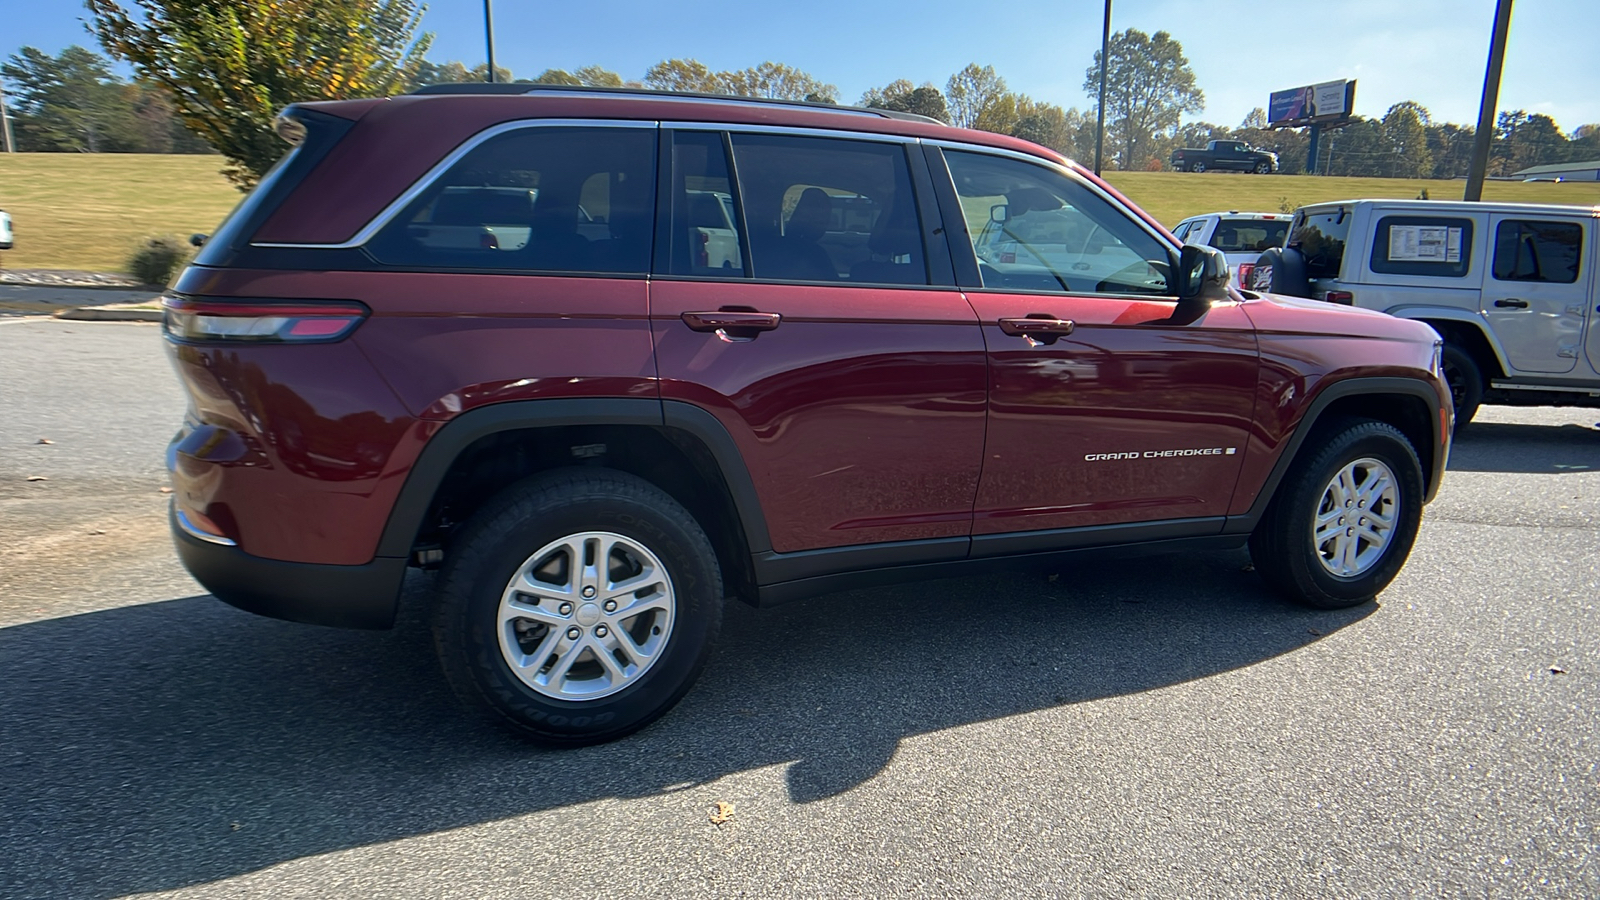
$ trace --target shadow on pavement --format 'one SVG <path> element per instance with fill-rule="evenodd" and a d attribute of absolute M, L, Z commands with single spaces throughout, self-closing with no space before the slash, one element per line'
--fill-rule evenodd
<path fill-rule="evenodd" d="M 1470 424 L 1458 433 L 1451 451 L 1448 469 L 1454 471 L 1555 474 L 1600 470 L 1600 429 L 1573 424 L 1555 426 L 1545 425 L 1478 422 Z"/>
<path fill-rule="evenodd" d="M 106 897 L 210 882 L 302 857 L 613 797 L 649 796 L 758 767 L 787 763 L 790 798 L 799 804 L 838 794 L 875 777 L 907 736 L 1053 707 L 1156 689 L 1242 667 L 1289 652 L 1372 613 L 1374 605 L 1335 613 L 1304 610 L 1280 603 L 1232 554 L 1148 558 L 1133 566 L 1088 567 L 1054 581 L 1022 576 L 976 577 L 836 595 L 769 611 L 730 605 L 720 647 L 696 690 L 663 721 L 622 742 L 574 751 L 543 751 L 476 723 L 459 709 L 437 669 L 421 612 L 430 580 L 414 575 L 401 627 L 387 633 L 341 631 L 276 622 L 238 612 L 203 596 L 0 628 L 0 896 Z"/>

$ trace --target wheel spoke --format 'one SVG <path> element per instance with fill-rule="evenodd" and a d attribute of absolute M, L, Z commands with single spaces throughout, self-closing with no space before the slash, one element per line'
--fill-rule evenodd
<path fill-rule="evenodd" d="M 514 588 L 511 595 L 504 599 L 501 610 L 501 618 L 502 622 L 520 619 L 527 619 L 543 623 L 553 628 L 565 625 L 569 618 L 559 614 L 553 604 L 547 605 L 536 605 L 526 598 L 524 593 Z"/>
<path fill-rule="evenodd" d="M 526 670 L 525 676 L 519 673 L 519 677 L 531 678 L 536 676 L 537 672 L 551 655 L 557 651 L 557 647 L 563 637 L 561 632 L 552 628 L 547 633 L 533 653 L 524 655 L 517 659 L 512 661 L 515 669 Z"/>
<path fill-rule="evenodd" d="M 563 639 L 561 643 L 566 644 L 565 650 L 558 646 L 555 651 L 558 656 L 557 661 L 546 677 L 546 684 L 551 687 L 560 690 L 563 682 L 576 660 L 588 645 L 587 639 L 581 637 L 577 640 L 569 642 Z"/>
<path fill-rule="evenodd" d="M 591 647 L 595 657 L 608 674 L 610 682 L 614 685 L 620 684 L 626 680 L 628 676 L 613 654 L 615 647 L 611 637 L 616 632 L 612 632 L 604 639 L 597 640 Z"/>

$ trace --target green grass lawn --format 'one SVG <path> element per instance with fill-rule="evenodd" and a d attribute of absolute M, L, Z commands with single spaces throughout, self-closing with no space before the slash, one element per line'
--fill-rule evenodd
<path fill-rule="evenodd" d="M 0 266 L 7 268 L 50 268 L 113 272 L 124 271 L 127 258 L 143 239 L 157 235 L 211 232 L 242 195 L 220 175 L 221 156 L 106 154 L 0 154 L 0 204 L 13 218 L 17 247 L 0 254 Z M 1260 176 L 1225 173 L 1111 172 L 1108 181 L 1169 226 L 1192 214 L 1231 209 L 1271 212 L 1321 200 L 1363 198 L 1415 198 L 1425 187 L 1434 200 L 1459 199 L 1465 182 L 1304 176 Z M 1600 206 L 1600 183 L 1535 183 L 1488 182 L 1484 199 Z"/>
<path fill-rule="evenodd" d="M 7 269 L 46 268 L 115 272 L 125 271 L 127 258 L 140 242 L 154 235 L 211 232 L 242 196 L 219 172 L 224 162 L 221 156 L 38 153 L 34 154 L 0 154 L 0 207 L 12 216 L 16 247 L 0 253 L 0 265 Z"/>
<path fill-rule="evenodd" d="M 1363 198 L 1416 199 L 1425 188 L 1432 200 L 1461 200 L 1465 181 L 1275 175 L 1263 176 L 1231 173 L 1109 172 L 1107 181 L 1170 228 L 1189 215 L 1226 210 L 1277 212 L 1320 201 Z M 1557 204 L 1600 205 L 1600 182 L 1527 183 L 1490 181 L 1485 184 L 1483 200 Z"/>

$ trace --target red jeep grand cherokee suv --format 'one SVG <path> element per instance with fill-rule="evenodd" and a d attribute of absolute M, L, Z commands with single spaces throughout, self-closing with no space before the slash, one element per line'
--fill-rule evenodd
<path fill-rule="evenodd" d="M 443 567 L 434 630 L 444 669 L 461 696 L 505 725 L 545 743 L 581 744 L 621 737 L 662 715 L 688 690 L 712 648 L 725 596 L 766 605 L 826 591 L 1128 549 L 1250 548 L 1261 575 L 1282 594 L 1322 608 L 1364 603 L 1385 587 L 1403 564 L 1446 463 L 1451 403 L 1439 375 L 1439 339 L 1427 325 L 1343 307 L 1231 291 L 1218 253 L 1180 245 L 1159 224 L 1081 168 L 1029 142 L 882 111 L 640 92 L 495 85 L 434 88 L 400 98 L 293 105 L 279 123 L 293 149 L 217 231 L 165 301 L 167 342 L 190 407 L 171 449 L 174 536 L 184 564 L 218 599 L 254 612 L 316 624 L 389 627 L 407 567 Z"/>

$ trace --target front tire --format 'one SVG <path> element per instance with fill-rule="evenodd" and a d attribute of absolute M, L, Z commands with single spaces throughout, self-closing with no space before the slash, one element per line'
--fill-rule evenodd
<path fill-rule="evenodd" d="M 546 473 L 513 485 L 472 519 L 452 546 L 435 615 L 435 643 L 447 678 L 462 700 L 496 723 L 536 742 L 564 747 L 593 744 L 626 736 L 665 714 L 689 690 L 707 660 L 721 623 L 722 584 L 715 554 L 703 530 L 683 507 L 652 484 L 629 474 L 603 469 L 574 469 Z"/>
<path fill-rule="evenodd" d="M 1338 609 L 1369 602 L 1395 578 L 1410 553 L 1421 521 L 1423 473 L 1416 451 L 1401 431 L 1380 421 L 1346 419 L 1312 435 L 1306 446 L 1319 448 L 1294 462 L 1249 541 L 1252 560 L 1258 572 L 1271 587 L 1286 598 L 1317 608 Z"/>
<path fill-rule="evenodd" d="M 1269 174 L 1271 171 L 1271 164 L 1262 160 L 1256 164 L 1253 171 L 1257 174 Z"/>

